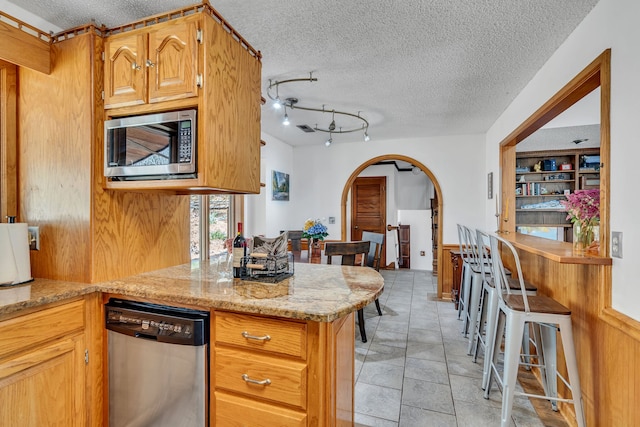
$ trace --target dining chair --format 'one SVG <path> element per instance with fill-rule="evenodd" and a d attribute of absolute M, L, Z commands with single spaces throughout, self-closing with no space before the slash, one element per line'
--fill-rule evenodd
<path fill-rule="evenodd" d="M 372 243 L 369 250 L 367 257 L 366 265 L 375 269 L 376 271 L 380 271 L 380 265 L 381 261 L 385 235 L 381 233 L 377 233 L 368 231 L 362 231 L 362 241 L 368 241 Z M 378 314 L 382 317 L 382 312 L 379 301 L 376 297 L 375 303 Z"/>
<path fill-rule="evenodd" d="M 341 256 L 341 265 L 350 265 L 348 266 L 358 265 L 363 267 L 366 266 L 366 261 L 371 245 L 371 241 L 361 241 L 357 242 L 325 242 L 325 255 L 327 259 L 327 264 L 332 264 L 332 258 L 335 256 Z M 365 327 L 365 322 L 363 308 L 357 310 L 357 314 L 362 343 L 367 342 Z"/>
<path fill-rule="evenodd" d="M 300 262 L 302 257 L 302 240 L 303 230 L 283 230 L 279 232 L 282 233 L 287 232 L 288 240 L 290 241 L 291 249 L 295 262 Z"/>

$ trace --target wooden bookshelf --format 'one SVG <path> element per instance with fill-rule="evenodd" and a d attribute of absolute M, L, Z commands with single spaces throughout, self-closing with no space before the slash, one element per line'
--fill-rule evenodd
<path fill-rule="evenodd" d="M 522 152 L 516 153 L 516 166 L 514 182 L 516 195 L 516 227 L 539 227 L 562 228 L 563 240 L 572 241 L 572 227 L 560 202 L 566 199 L 566 193 L 573 193 L 577 190 L 599 188 L 600 166 L 598 161 L 600 152 L 598 148 L 584 149 Z"/>

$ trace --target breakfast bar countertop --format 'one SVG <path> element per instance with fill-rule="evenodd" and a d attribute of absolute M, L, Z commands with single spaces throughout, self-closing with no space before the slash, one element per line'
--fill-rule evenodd
<path fill-rule="evenodd" d="M 176 303 L 235 312 L 322 322 L 330 322 L 359 309 L 374 301 L 383 292 L 384 281 L 381 275 L 372 268 L 316 264 L 295 263 L 295 275 L 276 283 L 264 283 L 230 278 L 228 271 L 220 271 L 215 261 L 201 265 L 198 260 L 188 264 L 181 265 L 96 284 L 88 284 L 42 279 L 35 279 L 32 283 L 6 288 L 0 288 L 0 317 L 26 309 L 60 301 L 94 292 L 101 292 L 135 298 L 159 300 L 167 304 Z"/>

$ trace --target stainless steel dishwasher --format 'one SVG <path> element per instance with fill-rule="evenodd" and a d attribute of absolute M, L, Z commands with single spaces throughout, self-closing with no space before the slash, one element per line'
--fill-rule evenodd
<path fill-rule="evenodd" d="M 200 427 L 208 425 L 208 395 L 207 378 L 209 359 L 209 312 L 115 299 L 111 299 L 105 307 L 108 348 L 109 422 L 110 427 Z"/>

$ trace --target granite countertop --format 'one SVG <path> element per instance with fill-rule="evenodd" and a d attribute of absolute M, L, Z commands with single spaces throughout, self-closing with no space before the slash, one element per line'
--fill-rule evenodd
<path fill-rule="evenodd" d="M 329 322 L 355 311 L 374 301 L 383 292 L 384 281 L 381 275 L 372 268 L 317 264 L 295 264 L 295 275 L 275 284 L 240 280 L 229 277 L 229 272 L 214 261 L 201 266 L 199 262 L 195 261 L 190 264 L 176 266 L 97 284 L 87 284 L 41 279 L 36 279 L 28 284 L 0 289 L 0 316 L 94 292 L 112 293 L 132 297 L 146 298 L 201 307 L 295 319 Z"/>

